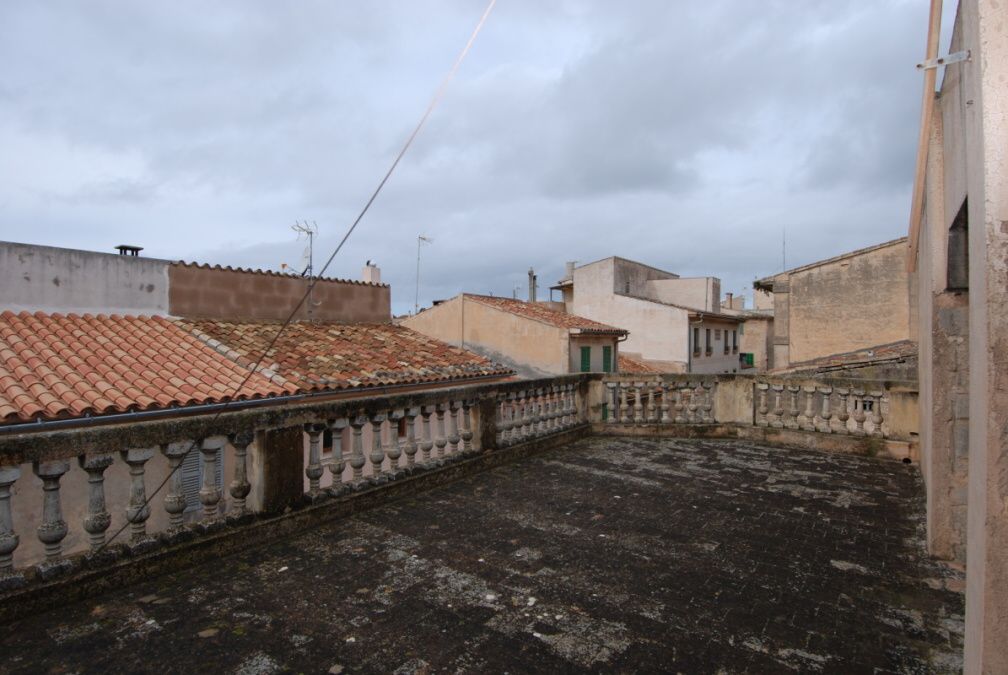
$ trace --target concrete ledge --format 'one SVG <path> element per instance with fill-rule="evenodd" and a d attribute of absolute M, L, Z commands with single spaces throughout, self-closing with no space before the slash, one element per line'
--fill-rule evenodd
<path fill-rule="evenodd" d="M 451 459 L 443 466 L 420 469 L 405 478 L 345 495 L 302 506 L 279 516 L 250 516 L 231 526 L 209 531 L 193 527 L 171 541 L 164 539 L 152 541 L 153 550 L 129 555 L 122 546 L 111 547 L 99 562 L 82 555 L 67 558 L 67 564 L 72 570 L 47 581 L 37 574 L 29 575 L 22 587 L 0 594 L 0 622 L 5 622 L 99 594 L 118 587 L 188 567 L 302 532 L 307 529 L 456 481 L 488 469 L 578 441 L 590 433 L 590 426 L 586 423 L 570 429 L 514 446 Z"/>
<path fill-rule="evenodd" d="M 616 437 L 636 437 L 718 439 L 741 439 L 778 446 L 848 453 L 869 456 L 889 457 L 903 461 L 917 462 L 919 458 L 918 446 L 916 442 L 875 437 L 825 433 L 791 429 L 729 424 L 614 424 L 592 423 L 592 435 Z"/>

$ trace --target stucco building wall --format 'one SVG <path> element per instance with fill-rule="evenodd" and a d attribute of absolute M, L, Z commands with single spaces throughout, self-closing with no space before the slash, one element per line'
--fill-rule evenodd
<path fill-rule="evenodd" d="M 643 296 L 662 302 L 668 302 L 707 311 L 716 311 L 720 306 L 720 281 L 713 277 L 701 277 L 697 278 L 684 278 L 648 281 L 644 287 Z"/>
<path fill-rule="evenodd" d="M 305 293 L 309 283 L 308 279 L 270 272 L 256 272 L 190 264 L 172 264 L 169 269 L 169 310 L 172 315 L 191 318 L 246 320 L 285 320 Z M 360 282 L 322 279 L 315 284 L 310 301 L 306 300 L 295 315 L 294 320 L 338 321 L 348 323 L 383 323 L 391 321 L 391 300 L 389 286 Z"/>
<path fill-rule="evenodd" d="M 756 318 L 747 318 L 740 328 L 742 333 L 740 337 L 741 344 L 740 352 L 753 354 L 753 371 L 764 372 L 772 368 L 769 358 L 772 348 L 771 341 L 773 333 L 772 329 L 773 323 L 772 317 L 758 317 Z"/>
<path fill-rule="evenodd" d="M 406 319 L 402 323 L 407 327 L 429 336 L 457 346 L 471 347 L 476 345 L 487 355 L 499 353 L 516 362 L 528 365 L 540 371 L 551 374 L 561 374 L 569 372 L 570 355 L 568 330 L 508 313 L 460 295 Z"/>
<path fill-rule="evenodd" d="M 168 292 L 168 261 L 146 258 L 0 241 L 0 309 L 55 312 L 167 315 L 169 311 Z"/>
<path fill-rule="evenodd" d="M 774 314 L 773 365 L 777 369 L 823 357 L 915 338 L 918 330 L 910 325 L 916 318 L 916 282 L 912 283 L 905 262 L 906 239 L 904 238 L 775 275 L 772 279 L 758 282 L 760 286 L 772 285 Z"/>

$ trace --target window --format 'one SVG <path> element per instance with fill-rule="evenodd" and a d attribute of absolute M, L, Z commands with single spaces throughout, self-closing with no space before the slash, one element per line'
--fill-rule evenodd
<path fill-rule="evenodd" d="M 624 287 L 624 293 L 628 295 L 630 294 L 630 281 L 626 281 Z"/>
<path fill-rule="evenodd" d="M 693 328 L 693 356 L 700 356 L 700 335 L 699 328 Z"/>
<path fill-rule="evenodd" d="M 603 346 L 602 359 L 602 368 L 603 372 L 607 373 L 612 372 L 612 346 Z"/>
<path fill-rule="evenodd" d="M 591 346 L 582 346 L 580 349 L 580 368 L 581 372 L 591 372 Z"/>
<path fill-rule="evenodd" d="M 724 329 L 724 334 L 723 353 L 727 355 L 730 353 L 731 347 L 730 343 L 728 338 L 729 334 L 727 329 Z"/>
<path fill-rule="evenodd" d="M 713 351 L 713 347 L 711 339 L 711 329 L 705 329 L 705 336 L 706 340 L 705 345 L 706 349 L 705 350 L 706 355 L 708 356 L 712 355 Z"/>
<path fill-rule="evenodd" d="M 732 349 L 733 353 L 738 353 L 738 331 L 733 329 L 732 334 Z"/>
<path fill-rule="evenodd" d="M 964 291 L 969 289 L 968 224 L 968 198 L 964 200 L 949 230 L 947 258 L 947 290 L 954 291 Z"/>
<path fill-rule="evenodd" d="M 715 333 L 715 340 L 720 342 L 721 338 L 721 330 L 716 328 Z"/>

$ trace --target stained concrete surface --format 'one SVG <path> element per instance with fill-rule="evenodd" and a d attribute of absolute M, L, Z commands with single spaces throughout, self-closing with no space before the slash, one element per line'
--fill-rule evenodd
<path fill-rule="evenodd" d="M 963 615 L 962 574 L 930 560 L 925 554 L 922 487 L 917 468 L 889 460 L 772 448 L 731 441 L 592 438 L 331 524 L 293 538 L 0 627 L 0 670 L 7 672 L 217 672 L 221 673 L 478 672 L 950 672 L 960 670 Z"/>

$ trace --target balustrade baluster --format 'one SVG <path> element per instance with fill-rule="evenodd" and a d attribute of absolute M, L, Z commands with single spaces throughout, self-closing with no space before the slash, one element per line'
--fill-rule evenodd
<path fill-rule="evenodd" d="M 803 390 L 805 394 L 805 400 L 806 404 L 804 412 L 804 419 L 800 424 L 802 429 L 810 431 L 815 431 L 815 426 L 814 399 L 816 391 L 816 386 L 804 386 Z"/>
<path fill-rule="evenodd" d="M 542 417 L 541 396 L 541 390 L 537 389 L 533 391 L 532 400 L 532 409 L 531 432 L 530 437 L 535 438 L 539 436 L 541 432 Z"/>
<path fill-rule="evenodd" d="M 197 452 L 195 445 L 192 441 L 170 442 L 161 447 L 161 451 L 168 461 L 170 474 L 167 485 L 167 492 L 163 502 L 165 510 L 168 514 L 168 534 L 176 534 L 184 528 L 184 513 L 187 505 L 183 489 L 183 472 L 180 467 L 188 452 Z"/>
<path fill-rule="evenodd" d="M 688 421 L 686 416 L 687 410 L 687 403 L 685 399 L 685 392 L 677 382 L 673 389 L 675 416 L 674 421 L 678 424 L 684 424 Z"/>
<path fill-rule="evenodd" d="M 855 424 L 854 435 L 865 435 L 864 423 L 866 418 L 863 401 L 865 393 L 863 390 L 856 390 L 852 392 L 854 399 L 854 408 L 853 417 Z"/>
<path fill-rule="evenodd" d="M 496 406 L 496 441 L 498 447 L 506 447 L 510 444 L 508 420 L 509 408 L 508 396 L 505 394 L 498 394 Z"/>
<path fill-rule="evenodd" d="M 633 412 L 629 404 L 629 391 L 631 387 L 627 383 L 620 382 L 619 384 L 621 399 L 621 405 L 620 407 L 622 416 L 621 421 L 626 424 L 632 423 L 633 419 Z"/>
<path fill-rule="evenodd" d="M 459 412 L 459 403 L 454 400 L 448 402 L 449 418 L 449 422 L 447 440 L 449 453 L 455 455 L 460 452 L 459 444 L 461 439 L 460 437 L 458 416 Z"/>
<path fill-rule="evenodd" d="M 831 406 L 832 387 L 823 387 L 818 390 L 822 396 L 822 406 L 820 416 L 822 423 L 821 430 L 825 433 L 832 433 L 831 422 L 832 415 Z"/>
<path fill-rule="evenodd" d="M 240 518 L 248 514 L 247 503 L 247 498 L 251 491 L 251 486 L 248 479 L 247 466 L 247 460 L 248 450 L 255 438 L 254 431 L 246 430 L 229 435 L 228 439 L 234 449 L 234 475 L 229 487 L 229 493 L 232 499 L 231 512 L 231 517 Z M 338 476 L 334 482 L 339 482 Z"/>
<path fill-rule="evenodd" d="M 471 421 L 472 410 L 475 404 L 472 400 L 467 399 L 462 401 L 462 428 L 461 432 L 462 444 L 462 450 L 464 454 L 470 454 L 474 452 L 472 441 L 474 435 L 472 429 L 472 419 Z"/>
<path fill-rule="evenodd" d="M 385 450 L 385 454 L 389 461 L 388 476 L 392 479 L 397 478 L 400 474 L 399 460 L 402 454 L 402 450 L 400 447 L 398 434 L 399 420 L 404 418 L 402 412 L 397 410 L 390 410 L 388 414 L 388 444 Z"/>
<path fill-rule="evenodd" d="M 577 401 L 577 386 L 573 384 L 568 384 L 568 406 L 569 426 L 574 426 L 579 423 Z"/>
<path fill-rule="evenodd" d="M 784 422 L 783 399 L 784 385 L 772 385 L 772 389 L 774 393 L 774 399 L 773 418 L 771 421 L 770 426 L 777 428 L 784 428 Z"/>
<path fill-rule="evenodd" d="M 757 426 L 769 427 L 768 411 L 769 413 L 768 402 L 768 396 L 769 384 L 762 382 L 756 384 L 758 395 L 758 403 L 756 411 L 755 422 Z"/>
<path fill-rule="evenodd" d="M 419 408 L 408 408 L 403 412 L 406 420 L 406 438 L 403 450 L 406 457 L 406 469 L 407 473 L 411 473 L 415 468 L 415 457 L 419 447 L 417 442 L 415 430 L 416 420 L 420 413 Z"/>
<path fill-rule="evenodd" d="M 326 425 L 317 423 L 310 423 L 303 426 L 309 437 L 309 458 L 305 473 L 309 481 L 309 489 L 307 497 L 311 501 L 316 501 L 322 494 L 320 482 L 324 472 L 324 468 L 321 463 L 321 442 L 322 436 L 326 429 Z"/>
<path fill-rule="evenodd" d="M 20 478 L 21 472 L 19 466 L 0 466 L 0 589 L 23 584 L 23 578 L 13 572 L 13 555 L 19 544 L 19 536 L 15 533 L 13 523 L 13 515 L 10 502 L 12 485 Z"/>
<path fill-rule="evenodd" d="M 795 429 L 799 428 L 798 417 L 799 413 L 798 398 L 800 387 L 796 386 L 788 386 L 789 400 L 789 405 L 787 419 L 784 425 L 790 429 Z"/>
<path fill-rule="evenodd" d="M 368 423 L 368 419 L 364 414 L 359 414 L 349 421 L 352 431 L 352 443 L 350 463 L 352 471 L 352 483 L 353 487 L 358 489 L 364 485 L 363 468 L 366 463 L 363 447 L 363 428 Z"/>
<path fill-rule="evenodd" d="M 144 543 L 147 538 L 146 529 L 146 522 L 150 515 L 150 508 L 147 502 L 144 478 L 146 462 L 153 457 L 156 448 L 142 448 L 140 449 L 129 449 L 120 452 L 122 460 L 128 465 L 131 478 L 131 486 L 130 499 L 126 514 L 127 520 L 130 524 L 131 542 L 134 546 Z"/>
<path fill-rule="evenodd" d="M 698 404 L 698 400 L 695 389 L 691 383 L 686 383 L 686 388 L 683 393 L 687 396 L 687 403 L 686 407 L 687 415 L 687 423 L 696 423 L 698 420 L 697 416 Z"/>
<path fill-rule="evenodd" d="M 444 463 L 445 453 L 445 449 L 447 444 L 445 414 L 446 408 L 445 404 L 437 404 L 435 407 L 435 428 L 436 436 L 434 440 L 434 444 L 436 448 L 436 462 L 439 466 Z"/>
<path fill-rule="evenodd" d="M 380 413 L 370 414 L 370 421 L 372 428 L 372 440 L 369 458 L 371 466 L 371 472 L 370 481 L 377 484 L 386 482 L 387 477 L 383 475 L 382 467 L 385 457 L 382 441 L 382 426 L 385 421 L 385 415 Z"/>
<path fill-rule="evenodd" d="M 107 510 L 104 487 L 104 472 L 113 462 L 113 456 L 109 454 L 88 454 L 77 457 L 79 466 L 87 472 L 89 488 L 88 512 L 83 521 L 84 530 L 88 533 L 90 550 L 93 555 L 105 544 L 105 534 L 111 523 L 111 516 Z"/>
<path fill-rule="evenodd" d="M 660 410 L 661 414 L 660 421 L 661 424 L 669 424 L 671 420 L 669 415 L 670 409 L 668 397 L 669 395 L 669 388 L 666 383 L 662 382 L 660 385 L 661 397 Z"/>
<path fill-rule="evenodd" d="M 70 467 L 69 462 L 64 460 L 45 462 L 33 462 L 33 473 L 43 481 L 43 507 L 42 522 L 37 529 L 37 536 L 44 546 L 46 564 L 56 564 L 62 556 L 62 540 L 66 537 L 68 529 L 62 514 L 60 494 L 60 480 Z"/>
<path fill-rule="evenodd" d="M 839 407 L 837 417 L 839 424 L 838 432 L 844 434 L 848 434 L 849 430 L 848 426 L 849 412 L 848 398 L 850 390 L 845 388 L 836 388 L 835 390 L 839 398 Z"/>
<path fill-rule="evenodd" d="M 328 467 L 332 480 L 329 490 L 330 494 L 335 497 L 344 493 L 347 488 L 343 482 L 343 476 L 346 466 L 346 460 L 343 447 L 343 440 L 344 430 L 349 425 L 347 418 L 338 418 L 328 422 L 332 439 L 332 457 Z"/>
<path fill-rule="evenodd" d="M 714 398 L 713 391 L 714 383 L 710 382 L 704 382 L 702 385 L 704 390 L 703 407 L 705 424 L 706 423 L 710 424 L 714 422 L 713 408 L 714 404 Z"/>
<path fill-rule="evenodd" d="M 422 430 L 422 436 L 420 446 L 422 457 L 422 463 L 427 466 L 431 460 L 431 451 L 433 447 L 433 442 L 431 436 L 431 427 L 430 420 L 433 410 L 433 406 L 424 406 L 421 408 Z"/>
<path fill-rule="evenodd" d="M 880 391 L 872 394 L 872 399 L 873 403 L 871 420 L 873 425 L 872 435 L 879 437 L 883 437 L 883 431 L 882 427 L 883 421 L 882 408 L 884 391 Z"/>
<path fill-rule="evenodd" d="M 217 485 L 217 476 L 216 467 L 218 460 L 223 464 L 223 449 L 226 441 L 221 437 L 213 437 L 204 440 L 201 445 L 201 450 L 203 465 L 203 482 L 199 492 L 200 500 L 203 506 L 203 519 L 205 523 L 210 523 L 219 519 L 220 511 L 219 503 L 221 499 L 221 490 Z"/>
<path fill-rule="evenodd" d="M 642 397 L 643 395 L 643 383 L 633 383 L 632 388 L 633 386 L 634 403 L 633 408 L 633 422 L 636 424 L 641 424 L 644 420 L 644 409 Z"/>

